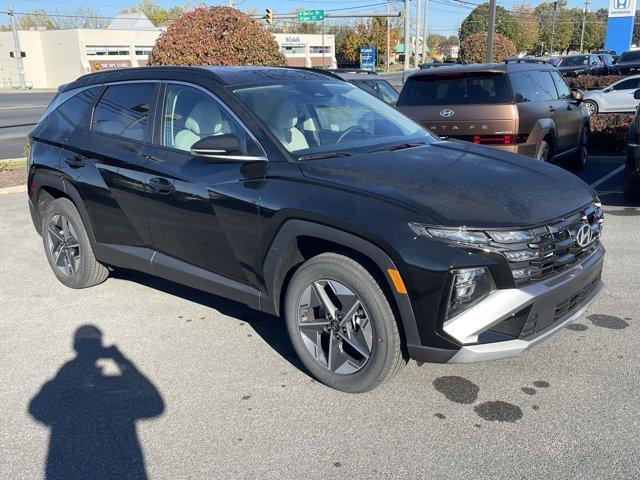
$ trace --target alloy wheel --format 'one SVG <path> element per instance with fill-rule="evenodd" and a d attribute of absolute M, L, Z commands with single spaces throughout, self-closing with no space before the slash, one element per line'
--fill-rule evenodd
<path fill-rule="evenodd" d="M 585 101 L 585 106 L 589 115 L 592 115 L 596 113 L 597 109 L 596 105 L 594 102 L 588 101 L 586 103 Z"/>
<path fill-rule="evenodd" d="M 80 248 L 76 232 L 73 226 L 66 217 L 60 214 L 55 214 L 50 219 L 47 228 L 48 242 L 49 252 L 58 270 L 65 276 L 72 276 L 76 273 L 80 263 Z"/>
<path fill-rule="evenodd" d="M 298 329 L 307 351 L 320 365 L 337 374 L 354 374 L 365 366 L 372 354 L 373 340 L 373 327 L 364 304 L 353 291 L 341 283 L 334 280 L 323 279 L 314 282 L 305 288 L 298 302 Z"/>

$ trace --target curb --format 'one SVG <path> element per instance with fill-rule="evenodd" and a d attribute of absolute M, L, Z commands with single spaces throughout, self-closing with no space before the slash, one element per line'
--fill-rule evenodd
<path fill-rule="evenodd" d="M 26 192 L 27 190 L 27 186 L 25 185 L 18 185 L 16 186 L 12 186 L 8 187 L 0 188 L 0 195 L 10 194 L 17 193 Z"/>

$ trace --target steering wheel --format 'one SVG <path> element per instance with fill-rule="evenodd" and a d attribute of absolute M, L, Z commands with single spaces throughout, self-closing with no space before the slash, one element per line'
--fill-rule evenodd
<path fill-rule="evenodd" d="M 359 132 L 366 135 L 366 131 L 361 127 L 357 125 L 353 125 L 355 126 L 350 127 L 347 129 L 337 138 L 336 143 L 341 143 L 347 136 L 356 132 Z"/>

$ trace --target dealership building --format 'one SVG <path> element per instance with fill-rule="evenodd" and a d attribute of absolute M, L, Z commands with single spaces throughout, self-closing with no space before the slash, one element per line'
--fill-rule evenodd
<path fill-rule="evenodd" d="M 115 19 L 104 29 L 24 30 L 18 31 L 22 60 L 27 86 L 31 88 L 56 88 L 61 84 L 69 82 L 84 74 L 103 70 L 142 66 L 146 65 L 148 56 L 162 30 L 156 27 L 142 14 L 124 14 Z M 296 34 L 273 34 L 280 48 L 291 66 L 336 66 L 334 35 Z M 0 88 L 11 88 L 20 86 L 17 62 L 15 56 L 13 35 L 11 31 L 1 31 L 0 36 Z"/>

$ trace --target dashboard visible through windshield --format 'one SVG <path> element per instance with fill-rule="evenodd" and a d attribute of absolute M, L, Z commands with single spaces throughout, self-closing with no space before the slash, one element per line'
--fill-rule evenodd
<path fill-rule="evenodd" d="M 399 144 L 408 145 L 432 143 L 438 139 L 418 124 L 382 101 L 348 83 L 316 81 L 309 80 L 289 83 L 255 85 L 235 89 L 234 93 L 266 126 L 287 150 L 299 157 L 335 152 L 346 153 L 366 152 L 387 144 Z"/>

